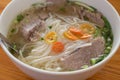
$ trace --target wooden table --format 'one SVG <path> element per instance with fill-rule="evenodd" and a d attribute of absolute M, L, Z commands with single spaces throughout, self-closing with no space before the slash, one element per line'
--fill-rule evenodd
<path fill-rule="evenodd" d="M 0 48 L 0 80 L 34 80 L 32 79 L 28 76 L 19 70 L 11 61 L 7 56 L 4 51 Z M 87 80 L 120 80 L 120 47 L 116 53 L 112 58 L 103 69 L 96 74 L 92 77 L 89 79 Z M 120 0 L 109 0 L 110 2 L 111 3 L 112 3 L 119 13 L 120 15 Z M 10 1 L 11 0 L 0 0 L 0 14 L 5 7 Z M 118 27 L 120 27 L 119 25 Z"/>

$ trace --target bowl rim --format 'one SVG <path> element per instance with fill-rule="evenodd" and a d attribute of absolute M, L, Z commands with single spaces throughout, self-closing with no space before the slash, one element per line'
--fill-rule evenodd
<path fill-rule="evenodd" d="M 59 72 L 57 72 L 44 70 L 36 68 L 26 64 L 15 57 L 11 54 L 2 42 L 0 42 L 1 46 L 5 52 L 9 57 L 10 58 L 14 61 L 13 62 L 17 63 L 18 64 L 23 66 L 24 67 L 29 69 L 30 70 L 37 72 L 41 72 L 46 74 L 59 75 L 70 75 L 79 73 L 83 73 L 94 69 L 95 68 L 96 68 L 102 65 L 103 64 L 105 64 L 115 53 L 119 47 L 120 41 L 120 36 L 118 39 L 118 44 L 116 44 L 116 45 L 114 49 L 115 50 L 112 50 L 106 58 L 100 62 L 96 64 L 85 69 L 82 69 L 74 71 Z M 105 0 L 104 0 L 113 10 L 116 14 L 116 15 L 118 18 L 118 19 L 120 23 L 120 18 L 118 12 L 116 10 L 109 1 Z M 5 8 L 2 13 L 1 15 L 1 17 L 7 8 L 8 7 L 15 1 L 17 0 L 12 0 Z"/>

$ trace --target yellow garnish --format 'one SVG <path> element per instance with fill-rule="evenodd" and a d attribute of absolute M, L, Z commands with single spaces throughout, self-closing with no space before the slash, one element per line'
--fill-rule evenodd
<path fill-rule="evenodd" d="M 95 30 L 94 26 L 88 23 L 85 23 L 80 25 L 80 29 L 76 28 L 78 27 L 73 26 L 68 29 L 68 30 L 64 32 L 64 36 L 69 39 L 75 41 L 73 40 L 87 39 L 91 37 L 92 35 L 93 33 L 94 35 Z"/>
<path fill-rule="evenodd" d="M 94 34 L 95 30 L 95 28 L 93 27 L 94 26 L 88 23 L 85 23 L 80 25 L 80 30 L 81 30 L 85 33 L 90 34 Z"/>
<path fill-rule="evenodd" d="M 65 37 L 71 40 L 78 40 L 78 38 L 69 31 L 65 31 L 64 34 Z"/>
<path fill-rule="evenodd" d="M 49 32 L 45 37 L 45 41 L 48 43 L 52 43 L 57 41 L 57 34 L 54 32 Z"/>

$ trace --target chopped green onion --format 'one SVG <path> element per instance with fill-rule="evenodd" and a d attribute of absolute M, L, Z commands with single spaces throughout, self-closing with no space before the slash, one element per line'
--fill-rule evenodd
<path fill-rule="evenodd" d="M 46 4 L 42 3 L 36 3 L 32 4 L 33 7 L 38 6 L 42 6 L 40 5 L 44 6 Z"/>
<path fill-rule="evenodd" d="M 32 4 L 32 6 L 37 6 L 38 4 L 39 3 L 36 3 Z"/>
<path fill-rule="evenodd" d="M 101 61 L 105 58 L 105 55 L 104 54 L 102 55 L 96 59 L 96 63 L 97 63 Z"/>
<path fill-rule="evenodd" d="M 67 3 L 70 3 L 70 0 L 66 0 Z"/>
<path fill-rule="evenodd" d="M 65 7 L 61 7 L 59 10 L 63 12 L 65 12 Z"/>
<path fill-rule="evenodd" d="M 108 56 L 108 54 L 103 54 L 104 56 L 104 58 Z"/>
<path fill-rule="evenodd" d="M 107 42 L 109 42 L 111 44 L 112 43 L 112 39 L 109 37 L 108 36 Z"/>
<path fill-rule="evenodd" d="M 101 30 L 98 28 L 96 28 L 95 32 L 94 37 L 96 37 L 100 35 L 101 35 Z"/>
<path fill-rule="evenodd" d="M 18 22 L 16 18 L 13 22 L 14 24 L 18 24 Z"/>
<path fill-rule="evenodd" d="M 105 43 L 106 47 L 110 45 L 111 43 L 107 41 L 106 45 Z"/>
<path fill-rule="evenodd" d="M 75 71 L 72 69 L 68 69 L 68 71 Z"/>
<path fill-rule="evenodd" d="M 110 35 L 110 37 L 113 43 L 113 34 L 111 30 L 109 37 Z"/>
<path fill-rule="evenodd" d="M 106 17 L 102 16 L 103 21 L 104 19 L 105 27 L 110 28 L 110 24 Z"/>
<path fill-rule="evenodd" d="M 13 28 L 11 31 L 11 33 L 13 33 L 17 30 Z"/>
<path fill-rule="evenodd" d="M 97 9 L 92 6 L 88 6 L 90 7 L 95 11 L 97 11 Z"/>
<path fill-rule="evenodd" d="M 90 66 L 86 65 L 84 65 L 80 68 L 85 69 L 89 67 Z"/>
<path fill-rule="evenodd" d="M 18 15 L 16 20 L 19 22 L 23 20 L 24 18 L 25 17 L 21 14 Z"/>
<path fill-rule="evenodd" d="M 107 57 L 107 54 L 104 54 L 102 55 L 97 58 L 92 58 L 90 61 L 91 65 L 93 65 L 101 61 L 106 57 Z"/>
<path fill-rule="evenodd" d="M 106 47 L 104 54 L 105 52 L 105 54 L 109 54 L 109 53 L 112 48 L 112 46 L 107 46 L 109 47 Z"/>
<path fill-rule="evenodd" d="M 28 23 L 29 21 L 30 20 L 26 19 L 25 22 Z"/>
<path fill-rule="evenodd" d="M 113 35 L 111 27 L 109 22 L 106 17 L 102 16 L 102 18 L 104 21 L 105 25 L 103 29 L 102 30 L 102 34 L 105 39 L 106 43 L 106 45 L 105 43 L 106 48 L 104 52 L 106 55 L 110 53 L 110 51 L 112 48 L 113 39 Z M 105 57 L 104 55 L 103 58 Z M 101 56 L 101 58 L 102 58 L 102 57 Z"/>
<path fill-rule="evenodd" d="M 111 50 L 112 47 L 108 46 L 107 49 L 110 50 Z"/>
<path fill-rule="evenodd" d="M 107 54 L 110 52 L 109 50 L 105 49 L 104 53 Z"/>
<path fill-rule="evenodd" d="M 84 16 L 84 18 L 86 21 L 90 21 L 89 20 L 87 16 Z"/>
<path fill-rule="evenodd" d="M 52 29 L 52 26 L 48 26 L 49 29 Z"/>
<path fill-rule="evenodd" d="M 43 38 L 39 39 L 43 41 L 45 39 Z"/>
<path fill-rule="evenodd" d="M 15 50 L 17 46 L 15 45 L 13 47 Z"/>
<path fill-rule="evenodd" d="M 12 45 L 14 50 L 17 50 L 17 45 L 15 43 Z"/>
<path fill-rule="evenodd" d="M 92 65 L 96 64 L 97 61 L 96 58 L 92 58 L 90 61 L 90 62 Z"/>

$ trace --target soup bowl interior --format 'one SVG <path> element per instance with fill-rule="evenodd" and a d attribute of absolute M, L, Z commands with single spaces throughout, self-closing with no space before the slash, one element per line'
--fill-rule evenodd
<path fill-rule="evenodd" d="M 84 80 L 90 77 L 94 74 L 100 69 L 104 66 L 104 65 L 113 55 L 119 46 L 120 40 L 120 34 L 119 36 L 120 28 L 120 21 L 119 16 L 115 9 L 113 7 L 108 1 L 104 0 L 79 0 L 86 3 L 96 8 L 101 12 L 102 12 L 104 16 L 106 16 L 110 23 L 111 24 L 114 38 L 113 47 L 109 55 L 102 61 L 95 65 L 90 67 L 87 69 L 80 70 L 68 72 L 52 72 L 39 69 L 35 68 L 23 63 L 23 62 L 20 61 L 12 55 L 2 43 L 1 44 L 2 47 L 6 53 L 13 62 L 14 63 L 20 68 L 23 72 L 27 74 L 33 78 L 37 80 Z M 36 3 L 41 1 L 41 2 L 45 0 L 14 0 L 12 1 L 11 1 L 9 5 L 5 8 L 1 15 L 0 22 L 0 32 L 6 36 L 8 32 L 10 24 L 17 14 L 18 14 L 22 11 L 29 8 L 33 3 Z"/>

